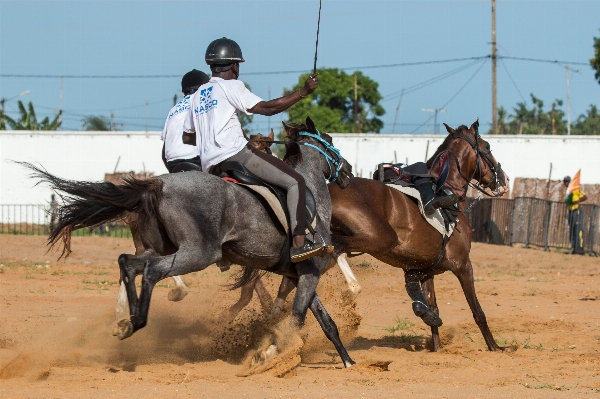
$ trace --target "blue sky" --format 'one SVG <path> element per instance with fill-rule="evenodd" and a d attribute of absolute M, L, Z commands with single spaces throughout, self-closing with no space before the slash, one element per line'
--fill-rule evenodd
<path fill-rule="evenodd" d="M 247 73 L 280 71 L 311 70 L 313 61 L 318 1 L 280 1 L 33 1 L 0 1 L 0 74 L 63 75 L 177 75 L 171 78 L 103 79 L 64 78 L 63 90 L 64 130 L 81 130 L 83 116 L 93 114 L 109 115 L 111 111 L 126 130 L 159 130 L 176 94 L 180 91 L 180 76 L 194 67 L 209 72 L 203 60 L 206 47 L 213 39 L 226 36 L 240 43 L 247 62 L 242 65 L 240 78 L 249 84 L 255 93 L 263 98 L 276 97 L 297 82 L 298 74 L 251 75 Z M 348 68 L 370 65 L 380 65 L 484 56 L 490 53 L 491 1 L 343 1 L 323 0 L 318 66 Z M 428 65 L 364 69 L 364 73 L 378 82 L 386 111 L 384 133 L 391 133 L 400 90 L 463 66 L 463 71 L 403 97 L 395 133 L 433 132 L 433 126 L 424 123 L 429 117 L 421 108 L 440 108 L 453 98 L 438 119 L 452 125 L 469 124 L 479 117 L 486 131 L 491 121 L 491 63 L 463 61 Z M 509 1 L 497 0 L 497 36 L 499 55 L 580 62 L 586 63 L 593 55 L 593 36 L 600 36 L 600 1 Z M 549 106 L 553 99 L 566 99 L 565 70 L 559 65 L 510 60 L 498 64 L 498 103 L 509 109 L 524 97 L 530 104 L 529 93 L 533 93 Z M 50 115 L 59 107 L 61 80 L 57 78 L 19 78 L 2 76 L 0 80 L 0 95 L 10 99 L 27 89 L 31 92 L 21 99 L 33 102 L 40 116 Z M 571 113 L 573 121 L 593 103 L 599 104 L 600 85 L 595 81 L 590 66 L 573 65 L 580 73 L 571 73 Z M 253 130 L 264 132 L 269 124 L 276 127 L 285 115 L 256 118 Z M 6 103 L 7 114 L 16 115 L 17 98 Z"/>

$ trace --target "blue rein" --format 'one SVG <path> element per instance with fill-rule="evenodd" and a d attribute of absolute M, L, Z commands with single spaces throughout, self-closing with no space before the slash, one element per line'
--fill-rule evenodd
<path fill-rule="evenodd" d="M 304 136 L 312 138 L 316 140 L 325 147 L 325 151 L 318 146 L 314 145 L 315 144 L 301 142 L 299 144 L 307 146 L 315 149 L 321 153 L 325 158 L 329 167 L 330 173 L 328 179 L 329 182 L 335 182 L 339 176 L 339 171 L 341 170 L 343 163 L 341 154 L 339 150 L 331 144 L 322 138 L 319 131 L 315 134 L 303 131 L 298 133 L 300 136 Z M 330 151 L 338 158 L 336 159 L 329 155 L 326 151 Z"/>

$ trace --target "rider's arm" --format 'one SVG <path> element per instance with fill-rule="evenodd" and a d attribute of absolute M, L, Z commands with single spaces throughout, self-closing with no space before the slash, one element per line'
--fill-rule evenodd
<path fill-rule="evenodd" d="M 247 110 L 254 114 L 258 114 L 268 116 L 274 115 L 284 111 L 305 97 L 314 92 L 318 85 L 318 80 L 316 76 L 310 77 L 306 80 L 304 87 L 280 98 L 267 101 L 262 101 L 251 108 Z"/>
<path fill-rule="evenodd" d="M 196 146 L 196 133 L 194 132 L 183 132 L 182 137 L 183 144 Z"/>

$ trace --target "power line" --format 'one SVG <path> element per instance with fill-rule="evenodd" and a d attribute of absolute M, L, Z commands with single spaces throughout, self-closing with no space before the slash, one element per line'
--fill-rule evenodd
<path fill-rule="evenodd" d="M 522 99 L 525 104 L 526 102 L 526 101 L 520 90 L 505 65 L 504 61 L 501 58 L 500 61 L 504 69 L 512 83 L 515 88 Z"/>
<path fill-rule="evenodd" d="M 12 74 L 2 73 L 0 77 L 5 78 L 54 78 L 77 79 L 151 79 L 174 78 L 180 78 L 181 74 L 160 74 L 142 75 L 138 74 L 130 75 L 96 75 L 58 74 Z M 438 64 L 465 61 L 472 61 L 490 58 L 490 54 L 489 55 L 468 57 L 438 60 L 385 64 L 369 65 L 337 68 L 340 70 L 362 70 L 401 67 Z M 583 62 L 528 58 L 524 57 L 498 56 L 496 58 L 523 61 L 558 64 L 557 63 L 586 66 L 590 63 Z M 310 70 L 289 70 L 285 71 L 244 72 L 241 75 L 252 76 L 310 73 Z"/>
<path fill-rule="evenodd" d="M 392 100 L 400 96 L 404 91 L 404 94 L 408 94 L 426 87 L 430 85 L 438 82 L 446 78 L 456 74 L 478 63 L 481 60 L 476 60 L 466 64 L 452 70 L 428 79 L 424 81 L 408 87 L 404 89 L 390 94 L 384 97 L 384 101 Z"/>
<path fill-rule="evenodd" d="M 170 78 L 181 78 L 180 74 L 174 75 L 170 74 L 160 75 L 157 74 L 153 75 L 83 75 L 67 74 L 63 75 L 53 74 L 0 74 L 1 78 L 54 78 L 77 79 L 147 79 Z M 489 56 L 480 56 L 478 57 L 470 57 L 449 59 L 429 61 L 409 62 L 403 63 L 387 64 L 373 65 L 349 67 L 337 68 L 343 70 L 374 69 L 435 64 L 474 60 L 479 60 L 485 58 L 489 58 Z M 312 72 L 309 70 L 289 70 L 287 71 L 276 71 L 254 72 L 242 72 L 241 75 L 253 76 L 307 73 Z"/>
<path fill-rule="evenodd" d="M 589 66 L 590 64 L 589 63 L 569 61 L 552 60 L 544 59 L 527 58 L 521 57 L 501 56 L 497 56 L 498 59 L 505 59 L 523 61 L 533 62 L 546 63 L 559 64 L 557 63 L 576 65 Z"/>
<path fill-rule="evenodd" d="M 446 108 L 446 106 L 454 100 L 463 90 L 474 78 L 486 63 L 487 60 L 484 60 L 479 67 L 455 94 L 442 106 L 439 108 Z M 434 116 L 435 115 L 431 115 L 428 119 L 412 131 L 411 134 L 414 133 L 420 128 L 429 122 Z"/>

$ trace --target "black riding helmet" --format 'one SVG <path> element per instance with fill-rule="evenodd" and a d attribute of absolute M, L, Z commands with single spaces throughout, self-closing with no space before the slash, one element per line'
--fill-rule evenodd
<path fill-rule="evenodd" d="M 185 95 L 192 94 L 202 85 L 209 81 L 209 77 L 203 72 L 193 69 L 193 70 L 185 74 L 182 79 L 181 83 L 182 91 Z"/>
<path fill-rule="evenodd" d="M 233 40 L 224 37 L 210 42 L 205 54 L 205 60 L 208 65 L 210 65 L 213 72 L 223 72 L 231 69 L 234 64 L 242 62 L 245 62 L 240 46 Z"/>

